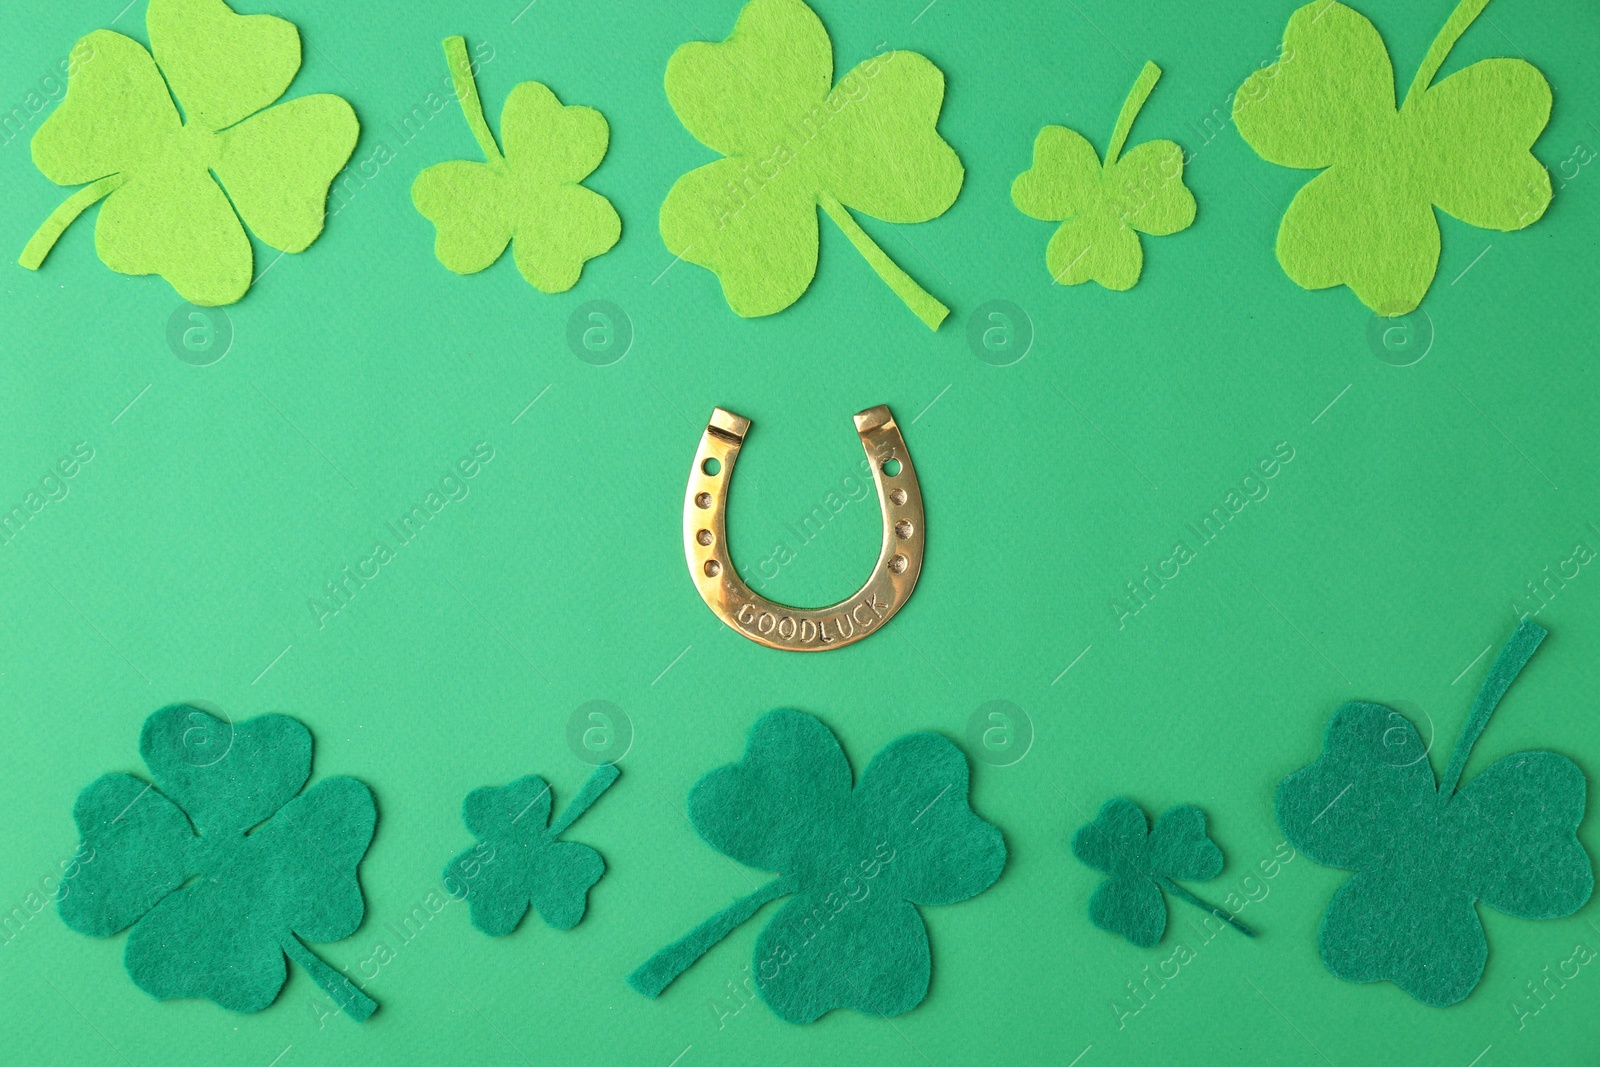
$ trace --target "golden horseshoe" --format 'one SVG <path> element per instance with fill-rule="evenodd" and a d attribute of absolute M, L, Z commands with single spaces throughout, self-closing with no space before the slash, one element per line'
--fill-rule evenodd
<path fill-rule="evenodd" d="M 745 637 L 771 648 L 793 651 L 823 651 L 851 645 L 882 626 L 909 598 L 920 574 L 924 552 L 924 509 L 916 474 L 902 436 L 887 406 L 879 405 L 854 415 L 855 424 L 868 458 L 884 521 L 882 548 L 871 577 L 855 594 L 827 608 L 800 609 L 774 603 L 749 589 L 736 572 L 726 543 L 726 504 L 735 463 L 751 421 L 720 408 L 715 408 L 699 445 L 690 474 L 684 506 L 684 544 L 689 570 L 701 597 L 721 620 Z"/>

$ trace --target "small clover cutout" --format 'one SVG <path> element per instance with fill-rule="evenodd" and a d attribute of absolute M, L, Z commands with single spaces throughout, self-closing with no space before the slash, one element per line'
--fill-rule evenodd
<path fill-rule="evenodd" d="M 1157 65 L 1148 61 L 1121 107 L 1103 165 L 1092 144 L 1079 133 L 1061 126 L 1045 126 L 1035 139 L 1033 165 L 1012 183 L 1012 200 L 1025 215 L 1061 224 L 1047 246 L 1046 264 L 1056 284 L 1076 285 L 1093 279 L 1108 290 L 1127 290 L 1137 283 L 1142 272 L 1143 254 L 1138 232 L 1154 236 L 1170 235 L 1191 226 L 1196 214 L 1195 199 L 1183 182 L 1184 151 L 1171 140 L 1150 141 L 1123 152 L 1131 127 L 1162 73 Z"/>
<path fill-rule="evenodd" d="M 1152 831 L 1143 810 L 1131 800 L 1115 797 L 1104 804 L 1094 820 L 1076 831 L 1071 846 L 1075 856 L 1089 867 L 1110 875 L 1096 887 L 1089 901 L 1089 915 L 1095 927 L 1120 935 L 1139 947 L 1152 947 L 1161 941 L 1168 919 L 1163 890 L 1212 914 L 1253 938 L 1254 932 L 1224 910 L 1206 903 L 1178 884 L 1176 880 L 1207 881 L 1219 875 L 1225 863 L 1220 849 L 1208 836 L 1204 811 L 1190 804 L 1169 809 L 1158 818 Z"/>
<path fill-rule="evenodd" d="M 549 926 L 563 930 L 576 926 L 585 914 L 588 892 L 606 871 L 602 857 L 589 846 L 558 839 L 617 779 L 620 771 L 611 763 L 598 768 L 562 813 L 551 823 L 552 801 L 549 785 L 537 775 L 526 776 L 503 787 L 478 788 L 464 799 L 462 819 L 481 844 L 458 855 L 444 868 L 447 887 L 458 869 L 473 879 L 463 895 L 470 905 L 473 925 L 490 936 L 504 936 L 517 929 L 531 904 Z"/>
<path fill-rule="evenodd" d="M 751 0 L 740 12 L 733 33 L 722 42 L 689 42 L 673 52 L 664 77 L 668 100 L 687 131 L 722 157 L 681 176 L 671 189 L 660 211 L 660 232 L 669 252 L 716 273 L 729 307 L 743 318 L 771 315 L 792 305 L 812 285 L 819 258 L 818 208 L 827 213 L 885 283 L 931 329 L 937 329 L 949 311 L 896 264 L 853 218 L 850 209 L 895 224 L 926 222 L 946 212 L 965 180 L 961 162 L 936 129 L 943 101 L 945 76 L 932 62 L 915 52 L 887 51 L 861 62 L 835 84 L 832 41 L 819 18 L 802 0 Z"/>
<path fill-rule="evenodd" d="M 139 749 L 154 781 L 119 773 L 103 775 L 82 791 L 72 810 L 85 848 L 94 852 L 57 906 L 65 925 L 84 934 L 105 938 L 131 927 L 123 956 L 134 983 L 158 999 L 205 997 L 235 1012 L 260 1012 L 276 999 L 287 978 L 286 956 L 309 972 L 314 981 L 351 1017 L 364 1022 L 378 1006 L 344 976 L 311 952 L 304 942 L 336 942 L 356 932 L 365 912 L 357 869 L 371 841 L 377 813 L 368 787 L 349 777 L 328 778 L 301 792 L 310 774 L 312 738 L 301 722 L 283 715 L 265 715 L 234 725 L 191 705 L 173 705 L 153 713 L 143 725 Z"/>
<path fill-rule="evenodd" d="M 1321 171 L 1294 196 L 1279 226 L 1275 253 L 1288 278 L 1306 290 L 1347 285 L 1366 306 L 1386 317 L 1414 311 L 1428 292 L 1437 270 L 1442 238 L 1434 208 L 1475 227 L 1504 231 L 1519 230 L 1540 218 L 1553 197 L 1549 173 L 1529 151 L 1548 123 L 1553 95 L 1542 73 L 1522 59 L 1495 58 L 1473 63 L 1432 85 L 1449 52 L 1490 0 L 1461 0 L 1437 35 L 1397 109 L 1393 65 L 1378 30 L 1363 15 L 1335 0 L 1315 0 L 1293 12 L 1284 31 L 1282 59 L 1251 75 L 1234 96 L 1233 119 L 1243 138 L 1261 157 L 1280 166 Z"/>
<path fill-rule="evenodd" d="M 550 89 L 536 81 L 521 82 L 510 93 L 501 114 L 502 151 L 486 121 L 464 39 L 454 35 L 443 42 L 448 66 L 466 120 L 485 157 L 486 162 L 450 161 L 424 169 L 411 186 L 416 210 L 436 226 L 435 255 L 446 268 L 460 274 L 476 274 L 496 262 L 510 243 L 518 270 L 529 283 L 546 294 L 565 292 L 577 283 L 585 262 L 610 250 L 620 237 L 621 221 L 609 200 L 580 184 L 603 161 L 609 142 L 609 126 L 600 112 L 585 106 L 563 106 Z"/>
<path fill-rule="evenodd" d="M 160 274 L 190 303 L 205 306 L 232 304 L 245 295 L 252 281 L 255 260 L 245 225 L 265 244 L 290 254 L 306 250 L 323 230 L 328 187 L 354 149 L 360 125 L 348 103 L 334 94 L 308 95 L 277 104 L 301 65 L 300 41 L 295 25 L 271 15 L 238 16 L 221 0 L 150 0 L 146 20 L 151 49 L 110 30 L 94 31 L 75 45 L 67 95 L 31 140 L 33 163 L 58 185 L 83 185 L 54 211 L 24 247 L 19 263 L 36 271 L 69 225 L 88 207 L 104 199 L 95 227 L 96 253 L 112 270 L 129 275 Z"/>
<path fill-rule="evenodd" d="M 1518 919 L 1548 919 L 1572 915 L 1589 900 L 1594 883 L 1591 859 L 1576 834 L 1586 807 L 1586 779 L 1571 759 L 1545 750 L 1506 755 L 1457 789 L 1472 748 L 1502 697 L 1545 637 L 1545 628 L 1526 618 L 1501 651 L 1482 685 L 1441 779 L 1436 784 L 1427 746 L 1406 716 L 1383 705 L 1358 701 L 1341 705 L 1329 722 L 1319 759 L 1282 780 L 1275 799 L 1277 819 L 1290 844 L 1319 864 L 1356 872 L 1334 892 L 1319 933 L 1320 955 L 1332 975 L 1350 982 L 1391 981 L 1422 1003 L 1441 1007 L 1463 1000 L 1480 982 L 1489 946 L 1474 903 L 1479 900 Z"/>
<path fill-rule="evenodd" d="M 777 1015 L 791 1022 L 808 1023 L 841 1006 L 876 1016 L 898 1015 L 917 1006 L 928 993 L 932 956 L 919 906 L 959 903 L 984 891 L 999 877 L 1007 858 L 1004 838 L 969 807 L 967 758 L 953 743 L 934 733 L 911 734 L 892 742 L 875 756 L 857 783 L 839 741 L 821 721 L 796 710 L 775 710 L 754 724 L 741 762 L 711 771 L 694 785 L 688 799 L 689 818 L 700 835 L 717 850 L 747 866 L 779 873 L 777 878 L 703 922 L 682 939 L 657 953 L 627 978 L 631 987 L 653 998 L 720 940 L 774 899 L 791 897 L 756 938 L 751 970 L 759 993 Z"/>

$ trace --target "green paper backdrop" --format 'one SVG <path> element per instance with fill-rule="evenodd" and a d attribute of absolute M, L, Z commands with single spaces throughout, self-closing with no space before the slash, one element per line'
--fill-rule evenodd
<path fill-rule="evenodd" d="M 1275 858 L 1274 785 L 1317 754 L 1328 715 L 1350 697 L 1394 703 L 1447 753 L 1490 658 L 1532 601 L 1526 583 L 1568 573 L 1538 617 L 1552 633 L 1478 742 L 1467 775 L 1520 748 L 1551 748 L 1599 770 L 1600 576 L 1571 561 L 1577 544 L 1600 549 L 1594 290 L 1600 175 L 1599 15 L 1592 4 L 1497 0 L 1463 38 L 1442 73 L 1491 55 L 1526 55 L 1552 82 L 1555 111 L 1535 150 L 1559 186 L 1546 218 L 1519 234 L 1486 233 L 1443 218 L 1443 257 L 1422 318 L 1379 326 L 1345 289 L 1306 293 L 1289 283 L 1271 253 L 1281 211 L 1308 175 L 1266 165 L 1229 125 L 1230 92 L 1275 51 L 1294 3 L 817 1 L 842 71 L 885 44 L 926 53 L 949 79 L 941 130 L 966 164 L 966 186 L 950 213 L 924 226 L 862 225 L 954 314 L 937 334 L 916 320 L 826 219 L 817 282 L 791 310 L 764 320 L 735 318 L 711 275 L 664 252 L 655 213 L 676 176 L 712 158 L 674 119 L 660 77 L 678 43 L 727 35 L 738 0 L 283 3 L 307 57 L 289 95 L 334 91 L 352 101 L 364 127 L 336 214 L 308 252 L 279 259 L 258 243 L 255 287 L 228 314 L 231 348 L 185 317 L 165 281 L 114 275 L 93 256 L 92 212 L 71 228 L 36 275 L 10 262 L 65 193 L 33 170 L 26 147 L 74 40 L 107 25 L 143 40 L 144 2 L 95 1 L 8 11 L 0 41 L 0 337 L 0 511 L 20 504 L 76 445 L 94 454 L 0 549 L 0 913 L 0 1043 L 14 1063 L 1065 1064 L 1571 1063 L 1600 1036 L 1600 972 L 1540 982 L 1600 945 L 1600 905 L 1548 923 L 1483 910 L 1490 960 L 1478 991 L 1447 1011 L 1329 976 L 1314 949 L 1323 907 L 1345 873 Z M 317 950 L 363 977 L 382 1010 L 365 1026 L 337 1017 L 298 970 L 272 1009 L 241 1017 L 203 1001 L 156 1003 L 126 977 L 119 939 L 80 937 L 29 901 L 76 848 L 72 799 L 101 772 L 136 771 L 139 724 L 159 705 L 202 699 L 239 718 L 283 710 L 315 734 L 314 779 L 349 773 L 372 786 L 381 814 L 363 873 L 369 917 L 352 939 Z M 624 985 L 631 968 L 760 880 L 699 841 L 683 812 L 697 776 L 740 755 L 749 724 L 777 705 L 820 715 L 857 766 L 895 736 L 930 727 L 964 743 L 975 710 L 1009 700 L 1032 721 L 1031 749 L 1008 767 L 974 759 L 974 808 L 1005 830 L 1011 859 L 999 883 L 969 903 L 927 910 L 935 973 L 924 1005 L 890 1022 L 841 1012 L 800 1028 L 734 996 L 759 926 L 748 923 L 652 1002 Z M 441 268 L 408 189 L 422 167 L 476 152 L 447 84 L 439 41 L 454 32 L 494 48 L 477 79 L 490 115 L 527 78 L 607 115 L 613 143 L 589 184 L 622 214 L 623 238 L 560 297 L 536 293 L 506 259 L 466 278 Z M 917 593 L 884 633 L 827 656 L 783 655 L 739 638 L 707 612 L 684 573 L 679 517 L 686 469 L 713 404 L 754 419 L 732 497 L 730 534 L 739 566 L 774 599 L 820 604 L 858 586 L 876 556 L 879 517 L 843 483 L 862 459 L 850 414 L 889 403 L 915 456 L 929 515 L 927 564 Z M 621 706 L 635 734 L 617 786 L 567 836 L 600 849 L 608 865 L 582 925 L 564 934 L 532 920 L 503 940 L 481 936 L 460 904 L 396 933 L 470 838 L 458 815 L 467 791 L 537 772 L 569 798 L 592 769 L 568 750 L 568 719 L 592 699 Z M 1146 58 L 1166 71 L 1133 133 L 1184 144 L 1199 218 L 1187 232 L 1145 242 L 1145 275 L 1131 292 L 1051 287 L 1043 252 L 1054 226 L 1022 216 L 1007 194 L 1043 124 L 1064 123 L 1100 142 Z M 1262 936 L 1202 938 L 1180 903 L 1160 948 L 1142 951 L 1089 925 L 1085 901 L 1100 876 L 1071 858 L 1070 834 L 1117 793 L 1151 810 L 1200 803 L 1229 862 L 1200 896 L 1255 895 L 1241 917 Z M 1365 0 L 1405 84 L 1454 2 Z M 610 301 L 631 321 L 631 349 L 577 358 L 567 342 L 569 318 L 588 301 Z M 991 300 L 1010 301 L 1032 324 L 1028 353 L 974 354 L 968 321 Z M 482 442 L 494 458 L 406 545 L 387 532 Z M 1294 456 L 1209 545 L 1187 532 L 1276 449 Z M 396 555 L 334 615 L 307 606 L 383 540 Z M 1196 554 L 1137 614 L 1111 606 L 1184 538 Z M 842 508 L 807 542 L 794 530 L 833 493 Z M 1193 959 L 1132 998 L 1183 942 Z"/>

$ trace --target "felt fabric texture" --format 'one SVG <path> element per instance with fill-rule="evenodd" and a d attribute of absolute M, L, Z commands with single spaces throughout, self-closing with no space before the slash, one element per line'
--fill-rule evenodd
<path fill-rule="evenodd" d="M 1323 961 L 1335 976 L 1353 982 L 1391 981 L 1423 1003 L 1444 1007 L 1467 997 L 1482 976 L 1488 948 L 1475 900 L 1522 919 L 1556 918 L 1574 913 L 1590 898 L 1594 882 L 1590 858 L 1575 834 L 1585 809 L 1586 777 L 1570 759 L 1547 751 L 1520 752 L 1500 759 L 1459 789 L 1455 788 L 1473 745 L 1503 694 L 1546 634 L 1539 624 L 1526 619 L 1499 655 L 1484 682 L 1442 779 L 1436 786 L 1426 746 L 1412 723 L 1398 711 L 1368 701 L 1346 703 L 1330 720 L 1320 758 L 1282 781 L 1276 795 L 1277 819 L 1291 845 L 1318 863 L 1357 872 L 1334 893 L 1318 938 Z"/>
<path fill-rule="evenodd" d="M 757 936 L 751 969 L 760 995 L 779 1017 L 806 1024 L 841 1006 L 880 1017 L 908 1012 L 925 998 L 932 968 L 928 939 L 918 906 L 956 903 L 981 893 L 999 877 L 1007 858 L 1003 835 L 969 808 L 966 755 L 948 740 L 931 732 L 907 735 L 881 749 L 855 784 L 850 764 L 833 733 L 814 716 L 782 708 L 767 714 L 752 727 L 743 759 L 702 776 L 689 793 L 689 816 L 698 833 L 714 848 L 742 864 L 779 874 L 774 880 L 724 910 L 638 968 L 627 980 L 638 991 L 653 998 L 725 935 L 771 900 L 792 897 Z"/>
<path fill-rule="evenodd" d="M 1083 863 L 1110 876 L 1097 886 L 1089 901 L 1089 914 L 1094 926 L 1123 937 L 1139 947 L 1151 947 L 1160 942 L 1168 919 L 1163 889 L 1229 922 L 1250 937 L 1254 934 L 1226 912 L 1205 903 L 1175 883 L 1176 879 L 1206 881 L 1220 874 L 1225 864 L 1221 850 L 1208 836 L 1204 812 L 1194 805 L 1180 805 L 1160 814 L 1152 831 L 1142 808 L 1127 798 L 1113 798 L 1105 803 L 1093 821 L 1079 828 L 1072 840 L 1073 854 Z"/>
<path fill-rule="evenodd" d="M 1456 42 L 1489 0 L 1462 0 L 1434 40 L 1398 110 L 1392 65 L 1379 33 L 1363 15 L 1333 0 L 1314 0 L 1290 16 L 1279 61 L 1251 75 L 1234 96 L 1233 119 L 1245 141 L 1264 159 L 1286 167 L 1323 170 L 1294 197 L 1280 225 L 1276 246 L 1279 262 L 1294 283 L 1311 290 L 1346 284 L 1366 306 L 1387 317 L 1409 313 L 1419 305 L 1435 277 L 1441 244 L 1434 206 L 1471 226 L 1504 231 L 1523 228 L 1541 217 L 1553 196 L 1548 173 L 1529 151 L 1549 120 L 1552 92 L 1542 73 L 1522 59 L 1480 60 L 1433 85 L 1432 80 Z"/>
<path fill-rule="evenodd" d="M 1195 199 L 1183 182 L 1184 151 L 1171 140 L 1153 140 L 1123 151 L 1133 123 L 1162 73 L 1158 65 L 1147 61 L 1125 101 L 1114 126 L 1104 164 L 1087 138 L 1062 126 L 1044 126 L 1035 140 L 1032 166 L 1013 181 L 1011 196 L 1018 209 L 1034 218 L 1061 223 L 1046 249 L 1046 264 L 1056 284 L 1075 285 L 1092 280 L 1111 290 L 1127 290 L 1137 283 L 1142 272 L 1143 252 L 1137 231 L 1158 237 L 1178 232 L 1193 224 L 1196 212 Z"/>
<path fill-rule="evenodd" d="M 501 115 L 500 129 L 504 152 L 486 123 L 464 39 L 455 35 L 443 43 L 457 99 L 487 161 L 449 161 L 424 169 L 412 184 L 412 200 L 418 211 L 436 227 L 435 255 L 444 266 L 459 274 L 477 273 L 496 262 L 510 243 L 518 270 L 531 285 L 546 293 L 564 292 L 577 283 L 585 262 L 610 250 L 620 237 L 621 221 L 609 200 L 580 184 L 602 162 L 609 144 L 609 125 L 599 111 L 583 106 L 563 106 L 550 89 L 535 81 L 519 83 L 508 96 Z"/>
<path fill-rule="evenodd" d="M 589 846 L 559 840 L 559 835 L 572 825 L 620 775 L 614 764 L 599 766 L 577 796 L 552 824 L 552 799 L 549 785 L 537 775 L 526 776 L 503 787 L 483 787 L 464 798 L 462 819 L 481 844 L 454 857 L 443 871 L 447 890 L 453 882 L 467 881 L 464 898 L 469 902 L 473 925 L 489 936 L 506 936 L 518 927 L 531 904 L 549 926 L 563 930 L 575 927 L 585 914 L 588 892 L 606 871 L 602 857 Z M 475 876 L 461 877 L 475 870 Z"/>
<path fill-rule="evenodd" d="M 301 794 L 311 769 L 311 736 L 301 723 L 284 715 L 266 715 L 233 725 L 190 705 L 171 705 L 152 714 L 144 725 L 139 745 L 153 782 L 125 774 L 105 774 L 83 790 L 73 808 L 83 847 L 95 851 L 96 863 L 84 867 L 57 909 L 69 928 L 103 938 L 129 928 L 124 964 L 137 985 L 159 999 L 202 996 L 236 1012 L 259 1012 L 276 999 L 287 977 L 285 954 L 306 968 L 337 1005 L 358 1021 L 368 1018 L 377 1006 L 346 978 L 312 954 L 303 942 L 339 941 L 357 930 L 365 913 L 357 869 L 371 841 L 377 813 L 368 787 L 346 776 L 326 779 Z"/>
<path fill-rule="evenodd" d="M 59 185 L 86 185 L 54 211 L 26 246 L 18 262 L 37 270 L 68 225 L 86 208 L 104 198 L 95 229 L 97 253 L 112 270 L 131 275 L 160 274 L 189 302 L 204 306 L 234 303 L 247 292 L 253 276 L 253 251 L 241 220 L 265 243 L 284 252 L 301 252 L 322 233 L 328 186 L 353 152 L 359 128 L 354 112 L 340 96 L 308 95 L 275 106 L 302 62 L 298 34 L 293 24 L 271 15 L 239 16 L 220 0 L 150 0 L 146 22 L 152 51 L 115 31 L 99 30 L 80 40 L 73 53 L 91 56 L 71 75 L 67 95 L 32 139 L 32 157 L 40 172 Z"/>
<path fill-rule="evenodd" d="M 881 277 L 930 329 L 936 329 L 949 311 L 888 258 L 851 215 L 852 209 L 891 223 L 918 223 L 940 216 L 954 201 L 965 177 L 961 162 L 935 129 L 943 101 L 944 77 L 940 70 L 917 52 L 889 51 L 863 61 L 834 85 L 832 43 L 818 16 L 801 0 L 752 0 L 741 11 L 732 34 L 721 43 L 691 42 L 674 51 L 664 75 L 667 98 L 688 132 L 724 157 L 679 177 L 660 209 L 660 232 L 670 252 L 716 273 L 731 310 L 745 318 L 771 315 L 793 304 L 810 286 L 816 270 L 819 238 L 818 206 L 828 213 Z"/>

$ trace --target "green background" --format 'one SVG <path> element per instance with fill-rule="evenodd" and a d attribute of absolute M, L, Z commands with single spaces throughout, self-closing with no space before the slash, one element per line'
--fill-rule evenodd
<path fill-rule="evenodd" d="M 964 1064 L 1284 1064 L 1574 1062 L 1600 1035 L 1600 976 L 1587 966 L 1518 1029 L 1523 983 L 1600 940 L 1600 904 L 1563 921 L 1527 922 L 1481 909 L 1492 951 L 1481 986 L 1458 1007 L 1428 1009 L 1388 984 L 1346 985 L 1319 964 L 1315 930 L 1342 873 L 1293 859 L 1243 912 L 1259 941 L 1224 933 L 1203 947 L 1178 911 L 1160 950 L 1141 951 L 1088 925 L 1084 904 L 1098 877 L 1071 858 L 1069 835 L 1108 796 L 1204 806 L 1229 865 L 1201 894 L 1220 900 L 1275 853 L 1274 785 L 1315 756 L 1332 709 L 1354 696 L 1396 704 L 1446 753 L 1528 583 L 1600 538 L 1594 290 L 1600 166 L 1576 166 L 1574 147 L 1600 145 L 1599 16 L 1591 4 L 1496 0 L 1459 43 L 1443 74 L 1486 56 L 1527 55 L 1552 82 L 1555 112 L 1534 151 L 1563 185 L 1544 219 L 1520 234 L 1485 233 L 1442 217 L 1443 256 L 1424 310 L 1436 336 L 1421 362 L 1396 368 L 1368 342 L 1370 315 L 1347 290 L 1299 291 L 1271 254 L 1278 218 L 1307 175 L 1267 165 L 1227 125 L 1230 92 L 1275 51 L 1294 2 L 817 0 L 842 72 L 885 44 L 927 54 L 949 79 L 941 130 L 967 165 L 966 187 L 948 214 L 923 226 L 863 225 L 954 314 L 930 334 L 825 219 L 817 282 L 791 310 L 760 321 L 735 318 L 710 274 L 665 253 L 654 219 L 675 177 L 713 157 L 672 116 L 660 77 L 676 45 L 729 33 L 737 0 L 285 3 L 307 55 L 291 93 L 339 92 L 363 120 L 357 163 L 386 141 L 396 153 L 305 253 L 277 261 L 231 309 L 233 349 L 211 367 L 180 362 L 165 337 L 178 297 L 163 280 L 114 275 L 93 256 L 91 213 L 72 227 L 39 273 L 0 266 L 0 506 L 19 504 L 70 446 L 87 441 L 95 457 L 0 553 L 0 893 L 9 912 L 74 850 L 73 797 L 103 771 L 137 772 L 139 724 L 158 705 L 204 699 L 238 718 L 285 710 L 316 735 L 315 777 L 351 773 L 373 786 L 381 821 L 362 873 L 369 918 L 353 938 L 318 951 L 355 971 L 385 943 L 396 950 L 367 988 L 383 1008 L 367 1025 L 318 1016 L 319 991 L 297 969 L 272 1009 L 239 1017 L 203 1001 L 156 1003 L 126 977 L 121 938 L 83 938 L 45 910 L 0 947 L 0 1038 L 12 1063 Z M 682 801 L 700 773 L 738 757 L 748 725 L 775 705 L 819 714 L 857 765 L 901 733 L 931 728 L 963 742 L 974 709 L 1003 698 L 1024 709 L 1037 732 L 1029 754 L 1009 767 L 974 761 L 973 806 L 1005 831 L 1012 858 L 996 887 L 965 904 L 925 910 L 936 964 L 928 1000 L 892 1021 L 842 1011 L 797 1028 L 758 1005 L 718 1018 L 760 927 L 748 923 L 652 1002 L 622 982 L 637 963 L 758 882 L 694 835 Z M 688 463 L 713 404 L 755 420 L 732 498 L 731 543 L 746 574 L 859 463 L 851 413 L 887 402 L 904 428 L 928 504 L 928 558 L 917 594 L 884 633 L 825 657 L 778 654 L 738 637 L 707 612 L 684 574 L 679 515 Z M 534 78 L 610 119 L 611 153 L 587 184 L 616 203 L 624 236 L 567 294 L 540 295 L 504 260 L 466 279 L 439 267 L 408 187 L 423 166 L 476 153 L 453 103 L 402 147 L 392 126 L 445 81 L 440 39 L 457 32 L 496 51 L 478 79 L 492 124 L 513 84 Z M 570 833 L 607 858 L 585 922 L 562 934 L 533 919 L 507 939 L 486 939 L 453 904 L 403 946 L 390 928 L 436 888 L 442 863 L 469 842 L 458 808 L 469 789 L 541 772 L 564 804 L 589 771 L 564 740 L 569 715 L 592 698 L 617 702 L 637 732 L 620 781 Z M 1144 280 L 1129 293 L 1051 287 L 1043 252 L 1052 227 L 1017 213 L 1007 194 L 1042 124 L 1070 124 L 1101 147 L 1145 58 L 1166 70 L 1129 143 L 1170 136 L 1192 152 L 1195 227 L 1145 244 Z M 1600 581 L 1588 566 L 1539 613 L 1552 634 L 1497 713 L 1466 773 L 1523 747 L 1550 747 L 1595 770 Z M 21 104 L 82 34 L 109 25 L 144 41 L 144 3 L 99 0 L 8 11 L 0 41 L 0 104 Z M 777 600 L 820 604 L 855 589 L 875 558 L 880 522 L 870 499 L 848 506 L 763 589 Z M 496 457 L 393 563 L 320 628 L 307 604 L 481 441 Z M 1200 557 L 1123 626 L 1109 604 L 1282 441 L 1295 457 Z M 33 170 L 25 145 L 39 120 L 0 148 L 0 244 L 8 261 L 65 194 Z M 1406 84 L 1453 1 L 1365 0 Z M 637 337 L 625 359 L 603 368 L 578 360 L 564 341 L 568 315 L 592 298 L 625 308 Z M 1036 336 L 1025 359 L 996 368 L 968 348 L 966 318 L 991 298 L 1024 308 Z M 1112 1004 L 1182 941 L 1197 957 L 1121 1027 Z"/>

